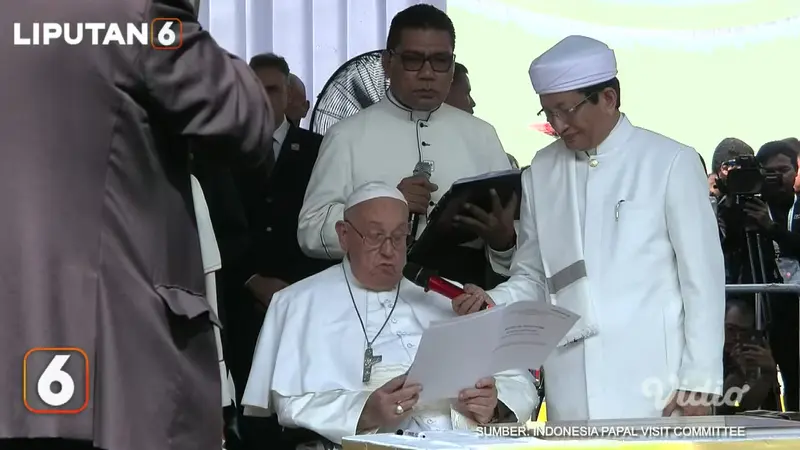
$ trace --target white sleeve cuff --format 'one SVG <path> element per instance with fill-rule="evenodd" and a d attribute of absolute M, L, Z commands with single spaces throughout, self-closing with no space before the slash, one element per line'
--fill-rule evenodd
<path fill-rule="evenodd" d="M 493 271 L 499 274 L 507 277 L 510 276 L 510 269 L 516 249 L 516 245 L 512 246 L 510 249 L 501 251 L 495 250 L 487 245 L 487 254 L 490 265 Z"/>
<path fill-rule="evenodd" d="M 498 394 L 498 401 L 502 402 L 515 416 L 518 423 L 525 423 L 529 421 L 538 403 L 538 394 L 535 387 L 533 378 L 528 371 L 505 371 L 495 376 L 495 382 Z"/>

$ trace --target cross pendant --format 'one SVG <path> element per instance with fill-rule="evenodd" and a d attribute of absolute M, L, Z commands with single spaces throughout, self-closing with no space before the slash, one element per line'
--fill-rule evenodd
<path fill-rule="evenodd" d="M 373 355 L 373 350 L 371 346 L 372 345 L 368 345 L 364 352 L 363 372 L 362 379 L 362 383 L 368 383 L 371 378 L 371 374 L 373 366 L 382 361 L 382 355 Z"/>

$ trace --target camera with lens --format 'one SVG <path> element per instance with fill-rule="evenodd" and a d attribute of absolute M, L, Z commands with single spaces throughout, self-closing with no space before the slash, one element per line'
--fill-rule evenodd
<path fill-rule="evenodd" d="M 726 163 L 728 170 L 726 178 L 717 180 L 717 187 L 721 193 L 735 197 L 738 204 L 738 199 L 759 197 L 766 192 L 776 192 L 781 188 L 782 178 L 779 172 L 763 168 L 753 155 L 742 155 Z"/>

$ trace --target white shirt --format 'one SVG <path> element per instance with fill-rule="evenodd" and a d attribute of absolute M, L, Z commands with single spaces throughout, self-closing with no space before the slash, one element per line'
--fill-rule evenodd
<path fill-rule="evenodd" d="M 406 372 L 413 361 L 423 332 L 430 322 L 455 317 L 449 299 L 402 281 L 397 305 L 382 333 L 376 335 L 391 311 L 397 291 L 379 292 L 369 291 L 360 287 L 349 268 L 349 264 L 344 262 L 286 288 L 275 294 L 265 319 L 258 342 L 249 379 L 242 402 L 247 415 L 277 415 L 282 426 L 307 428 L 338 444 L 343 437 L 355 435 L 360 414 L 371 392 L 393 378 Z M 538 401 L 532 378 L 527 371 L 509 371 L 496 375 L 498 398 L 523 422 L 529 418 Z M 412 430 L 443 430 L 469 427 L 473 423 L 450 408 L 449 401 L 415 408 L 415 414 L 400 427 Z M 382 361 L 373 367 L 370 382 L 362 383 L 362 369 L 366 340 L 345 281 L 346 272 L 356 305 L 366 328 L 369 341 L 374 339 L 373 353 L 382 357 Z M 373 430 L 393 433 L 397 430 Z"/>
<path fill-rule="evenodd" d="M 414 168 L 419 161 L 432 161 L 435 166 L 430 180 L 440 188 L 433 193 L 429 212 L 453 183 L 459 179 L 498 170 L 508 170 L 511 166 L 494 128 L 488 123 L 465 112 L 445 104 L 431 112 L 413 111 L 401 105 L 390 94 L 379 102 L 331 127 L 325 135 L 307 189 L 298 224 L 298 239 L 301 249 L 309 256 L 319 258 L 341 259 L 344 255 L 337 238 L 335 224 L 342 216 L 346 198 L 357 187 L 369 181 L 381 181 L 395 186 L 404 178 L 412 175 Z M 418 229 L 419 234 L 424 229 L 426 222 L 423 218 Z"/>
<path fill-rule="evenodd" d="M 280 126 L 274 131 L 273 136 L 273 149 L 275 157 L 275 161 L 277 161 L 280 155 L 280 152 L 287 135 L 290 125 L 285 116 Z"/>

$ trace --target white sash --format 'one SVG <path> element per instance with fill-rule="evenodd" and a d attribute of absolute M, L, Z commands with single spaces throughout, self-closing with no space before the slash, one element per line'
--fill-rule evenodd
<path fill-rule="evenodd" d="M 191 175 L 191 182 L 193 199 L 205 276 L 206 296 L 211 310 L 214 315 L 218 316 L 216 273 L 222 266 L 221 259 L 208 209 L 200 183 L 195 177 Z M 215 338 L 217 349 L 222 390 L 222 407 L 235 404 L 235 392 L 232 380 L 228 371 L 224 360 L 220 329 L 214 326 Z"/>
<path fill-rule="evenodd" d="M 579 315 L 578 321 L 558 345 L 564 346 L 598 334 L 597 324 L 590 292 L 586 265 L 584 260 L 582 227 L 577 195 L 577 162 L 573 152 L 564 150 L 551 152 L 533 163 L 530 168 L 536 184 L 531 194 L 535 211 L 546 211 L 546 214 L 535 214 L 535 219 L 543 265 L 547 281 L 548 292 L 552 303 L 565 308 Z"/>

